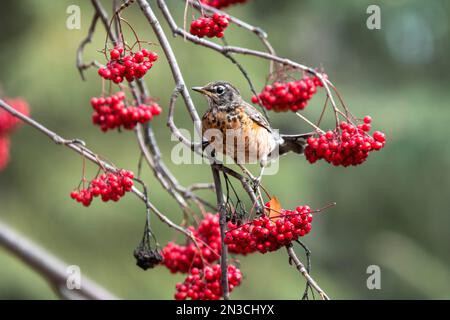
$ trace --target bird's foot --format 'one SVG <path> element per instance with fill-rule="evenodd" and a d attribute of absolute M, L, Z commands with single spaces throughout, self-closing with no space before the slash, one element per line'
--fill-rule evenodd
<path fill-rule="evenodd" d="M 261 184 L 262 176 L 260 176 L 251 180 L 253 189 L 256 193 L 257 192 Z"/>

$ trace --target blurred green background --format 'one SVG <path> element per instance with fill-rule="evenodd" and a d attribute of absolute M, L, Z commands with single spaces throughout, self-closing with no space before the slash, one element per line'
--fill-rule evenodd
<path fill-rule="evenodd" d="M 230 13 L 264 29 L 279 54 L 313 67 L 322 67 L 337 86 L 354 113 L 360 116 L 370 114 L 374 120 L 374 128 L 386 132 L 389 141 L 382 152 L 371 154 L 365 165 L 348 168 L 335 168 L 326 163 L 308 164 L 303 157 L 289 155 L 282 158 L 279 174 L 265 177 L 264 183 L 281 201 L 286 209 L 305 203 L 317 209 L 335 200 L 337 206 L 316 216 L 311 233 L 303 239 L 312 251 L 313 276 L 332 298 L 349 299 L 450 298 L 449 244 L 450 240 L 450 151 L 447 138 L 450 115 L 449 67 L 450 3 L 446 1 L 316 1 L 310 0 L 290 1 L 251 0 L 247 5 L 239 5 L 229 9 Z M 83 273 L 123 299 L 172 299 L 175 283 L 183 279 L 183 275 L 172 275 L 163 267 L 144 272 L 136 267 L 132 253 L 142 236 L 145 211 L 141 202 L 131 194 L 116 204 L 95 202 L 88 210 L 71 200 L 68 193 L 78 185 L 82 168 L 82 158 L 65 148 L 58 147 L 30 127 L 24 127 L 12 137 L 11 164 L 0 175 L 0 218 L 68 263 L 80 266 Z M 75 66 L 75 53 L 78 45 L 87 33 L 93 12 L 87 0 L 54 1 L 48 0 L 2 1 L 0 12 L 0 83 L 4 96 L 24 96 L 31 104 L 33 117 L 65 137 L 80 137 L 94 150 L 119 166 L 136 171 L 139 153 L 133 132 L 109 132 L 105 134 L 91 124 L 89 98 L 101 95 L 101 81 L 94 70 L 87 71 L 87 82 L 82 82 Z M 240 258 L 244 281 L 232 294 L 233 298 L 250 299 L 298 299 L 303 291 L 304 281 L 288 262 L 285 250 L 275 253 Z M 218 54 L 177 39 L 170 38 L 188 86 L 201 85 L 216 79 L 229 80 L 241 89 L 243 96 L 250 100 L 251 93 L 243 77 L 235 67 Z M 56 299 L 55 295 L 42 278 L 0 247 L 0 299 Z M 166 162 L 183 184 L 212 181 L 208 166 L 176 166 L 170 162 L 170 151 L 173 146 L 163 116 L 152 122 Z M 159 97 L 166 116 L 168 98 L 174 86 L 166 61 L 162 57 L 145 78 L 154 96 Z M 181 211 L 154 179 L 149 169 L 145 167 L 143 177 L 149 186 L 151 200 L 172 219 L 181 222 Z M 271 114 L 272 125 L 288 133 L 309 131 L 306 124 L 291 114 Z M 248 71 L 259 90 L 264 84 L 268 69 L 268 62 L 246 57 L 238 57 Z M 135 5 L 124 14 L 138 32 L 142 40 L 156 41 L 155 35 Z M 255 36 L 232 25 L 227 32 L 227 40 L 233 44 L 262 49 Z M 85 59 L 96 58 L 104 62 L 101 53 L 105 39 L 104 30 L 99 26 L 93 43 L 86 48 Z M 82 30 L 68 30 L 66 9 L 69 4 L 81 5 Z M 376 3 L 381 7 L 381 30 L 367 30 L 367 6 Z M 381 269 L 381 290 L 368 290 L 366 268 L 370 265 L 379 265 Z M 173 231 L 153 218 L 154 229 L 161 244 L 175 238 Z M 317 94 L 304 113 L 316 119 L 324 102 L 324 94 Z M 169 1 L 178 22 L 182 24 L 184 6 L 182 1 Z M 181 127 L 192 128 L 181 104 L 175 121 Z M 200 113 L 205 110 L 205 103 L 200 96 L 193 95 Z M 95 167 L 88 164 L 88 174 L 95 174 Z M 213 202 L 213 193 L 202 193 Z M 163 57 L 162 50 L 156 46 L 156 51 Z M 111 0 L 104 3 L 110 10 Z"/>

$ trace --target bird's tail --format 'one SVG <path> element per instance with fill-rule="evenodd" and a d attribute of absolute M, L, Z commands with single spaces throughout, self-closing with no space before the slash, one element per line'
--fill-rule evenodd
<path fill-rule="evenodd" d="M 293 152 L 298 154 L 302 154 L 304 151 L 308 137 L 312 135 L 310 134 L 300 134 L 296 135 L 281 135 L 282 141 L 279 146 L 279 154 L 280 156 L 288 152 Z"/>

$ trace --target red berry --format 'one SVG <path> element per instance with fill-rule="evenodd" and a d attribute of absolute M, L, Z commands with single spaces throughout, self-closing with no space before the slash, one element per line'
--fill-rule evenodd
<path fill-rule="evenodd" d="M 81 202 L 86 206 L 90 205 L 94 197 L 101 196 L 102 200 L 106 202 L 110 200 L 117 201 L 126 194 L 124 193 L 132 190 L 133 182 L 130 177 L 130 176 L 134 175 L 130 172 L 125 170 L 121 170 L 116 173 L 109 173 L 100 175 L 98 178 L 92 180 L 89 187 L 81 190 L 78 192 L 74 190 L 71 194 L 71 198 L 79 202 Z"/>
<path fill-rule="evenodd" d="M 226 15 L 222 15 L 218 13 L 214 13 L 212 17 L 205 16 L 191 22 L 190 33 L 201 38 L 206 36 L 210 38 L 216 37 L 221 39 L 224 35 L 224 31 L 228 26 L 228 18 Z"/>
<path fill-rule="evenodd" d="M 94 110 L 92 117 L 92 122 L 100 127 L 104 131 L 108 131 L 108 130 L 122 127 L 125 129 L 132 129 L 139 123 L 145 123 L 151 120 L 155 116 L 159 115 L 162 110 L 160 106 L 155 103 L 149 104 L 151 105 L 142 104 L 138 106 L 131 106 L 125 107 L 124 100 L 126 95 L 122 92 L 119 92 L 114 95 L 106 98 L 91 98 L 91 104 Z M 120 82 L 121 80 L 117 78 L 116 82 Z"/>
<path fill-rule="evenodd" d="M 342 166 L 357 165 L 362 164 L 367 158 L 370 151 L 383 149 L 385 142 L 385 135 L 378 131 L 374 132 L 373 137 L 368 134 L 371 129 L 372 117 L 366 116 L 363 123 L 356 126 L 345 122 L 340 123 L 340 131 L 336 128 L 334 132 L 329 132 L 319 135 L 318 138 L 310 137 L 307 141 L 307 145 L 304 152 L 307 159 L 310 163 L 315 163 L 318 159 L 323 159 L 336 166 Z M 327 140 L 328 143 L 321 142 Z"/>
<path fill-rule="evenodd" d="M 116 60 L 120 58 L 120 54 L 119 50 L 115 49 L 114 49 L 110 51 L 110 57 L 112 60 Z"/>
<path fill-rule="evenodd" d="M 5 110 L 0 108 L 0 137 L 5 137 L 10 134 L 16 129 L 18 128 L 22 121 Z M 30 109 L 28 104 L 24 99 L 20 98 L 4 98 L 4 101 L 13 108 L 18 111 L 28 116 L 30 112 Z"/>
<path fill-rule="evenodd" d="M 259 103 L 258 96 L 262 104 L 267 110 L 273 110 L 276 112 L 284 112 L 289 110 L 296 112 L 305 108 L 308 102 L 316 92 L 316 87 L 317 85 L 315 81 L 308 77 L 304 77 L 303 79 L 295 81 L 285 82 L 276 82 L 271 85 L 266 86 L 260 94 L 257 96 L 252 97 L 252 103 Z"/>
<path fill-rule="evenodd" d="M 363 120 L 365 122 L 363 123 L 370 124 L 372 122 L 372 118 L 369 116 L 365 116 Z"/>
<path fill-rule="evenodd" d="M 178 300 L 183 300 L 190 297 L 193 300 L 199 299 L 204 300 L 219 300 L 222 294 L 222 289 L 220 281 L 221 275 L 221 270 L 219 265 L 213 265 L 212 267 L 208 266 L 200 270 L 196 268 L 192 268 L 190 274 L 185 279 L 183 283 L 179 283 L 175 286 L 176 290 L 174 297 Z M 229 289 L 230 292 L 241 283 L 242 277 L 241 271 L 233 265 L 229 265 L 227 271 L 228 275 Z"/>
<path fill-rule="evenodd" d="M 371 125 L 368 123 L 364 123 L 362 126 L 362 130 L 366 132 L 369 132 L 371 129 Z"/>
<path fill-rule="evenodd" d="M 205 4 L 219 9 L 223 8 L 239 3 L 244 3 L 248 0 L 201 0 L 201 2 Z"/>
<path fill-rule="evenodd" d="M 198 247 L 191 242 L 187 242 L 186 245 L 179 245 L 171 242 L 163 249 L 164 265 L 173 272 L 187 272 L 192 268 L 204 268 L 203 262 L 205 261 L 210 263 L 218 260 L 220 256 L 220 231 L 218 215 L 206 214 L 204 218 L 200 223 L 197 229 L 191 228 L 194 237 L 198 238 Z M 210 276 L 207 272 L 206 276 Z M 201 255 L 204 260 L 201 259 Z"/>
<path fill-rule="evenodd" d="M 105 68 L 99 68 L 98 73 L 103 79 L 110 80 L 117 84 L 121 83 L 125 79 L 130 82 L 138 78 L 142 78 L 153 65 L 152 63 L 158 59 L 157 54 L 146 49 L 143 49 L 135 53 L 131 52 L 121 58 L 124 49 L 120 46 L 110 50 L 110 60 Z"/>

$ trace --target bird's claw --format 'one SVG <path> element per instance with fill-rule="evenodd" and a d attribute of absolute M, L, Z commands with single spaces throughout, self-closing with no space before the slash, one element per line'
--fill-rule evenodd
<path fill-rule="evenodd" d="M 261 176 L 254 179 L 252 179 L 252 182 L 251 180 L 253 187 L 254 191 L 256 192 L 260 186 L 261 184 L 262 177 Z"/>

